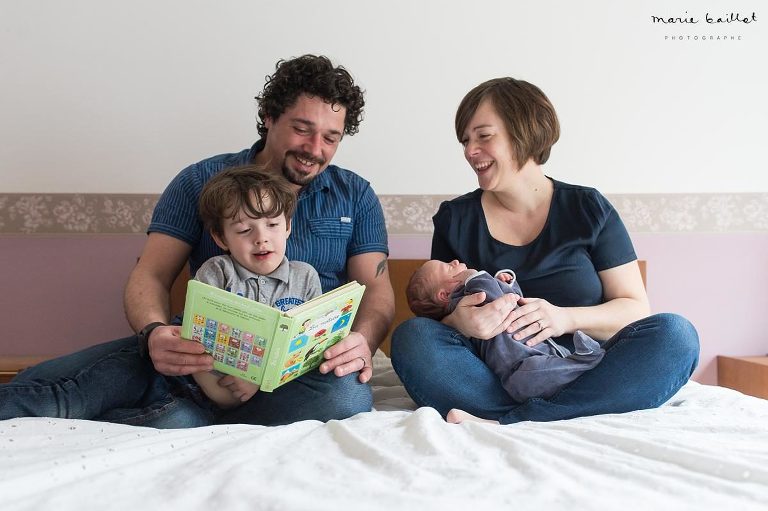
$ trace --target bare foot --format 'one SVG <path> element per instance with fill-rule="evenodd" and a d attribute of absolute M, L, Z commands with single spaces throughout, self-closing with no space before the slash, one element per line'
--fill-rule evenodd
<path fill-rule="evenodd" d="M 448 413 L 446 417 L 446 422 L 454 424 L 459 424 L 465 421 L 487 423 L 499 425 L 500 423 L 497 421 L 487 419 L 483 419 L 475 416 L 464 411 L 459 409 L 451 409 Z"/>

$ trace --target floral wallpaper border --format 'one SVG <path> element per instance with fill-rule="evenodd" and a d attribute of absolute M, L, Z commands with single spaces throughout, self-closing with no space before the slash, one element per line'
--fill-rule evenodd
<path fill-rule="evenodd" d="M 101 234 L 128 234 L 145 232 L 158 196 L 151 194 L 21 194 L 0 194 L 0 235 Z M 698 194 L 607 194 L 631 232 L 735 232 L 768 231 L 768 193 L 747 193 Z M 444 195 L 380 195 L 390 235 L 412 235 L 429 234 L 432 230 L 431 217 L 441 202 L 453 197 Z"/>

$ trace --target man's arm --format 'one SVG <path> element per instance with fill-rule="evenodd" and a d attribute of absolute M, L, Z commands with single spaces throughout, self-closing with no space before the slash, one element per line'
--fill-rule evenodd
<path fill-rule="evenodd" d="M 351 332 L 346 338 L 324 352 L 326 360 L 319 368 L 322 373 L 333 371 L 339 377 L 355 371 L 360 371 L 360 381 L 365 384 L 372 376 L 372 356 L 385 337 L 394 317 L 394 295 L 389 276 L 386 253 L 372 252 L 351 257 L 348 261 L 348 278 L 365 285 L 366 289 Z"/>
<path fill-rule="evenodd" d="M 168 323 L 170 319 L 169 300 L 172 285 L 191 252 L 191 245 L 170 236 L 158 233 L 151 233 L 148 237 L 139 261 L 129 277 L 124 296 L 124 305 L 127 318 L 132 328 L 136 331 L 153 322 Z M 154 329 L 149 336 L 149 353 L 155 367 L 161 374 L 172 375 L 188 374 L 212 369 L 212 358 L 205 354 L 202 345 L 180 339 L 178 327 L 167 326 Z"/>
<path fill-rule="evenodd" d="M 374 252 L 351 257 L 348 262 L 348 275 L 350 280 L 356 280 L 360 283 L 365 285 L 366 289 L 353 327 L 355 331 L 362 334 L 366 339 L 371 353 L 374 353 L 383 341 L 388 331 L 394 317 L 395 309 L 394 294 L 388 271 L 387 256 L 383 253 Z"/>

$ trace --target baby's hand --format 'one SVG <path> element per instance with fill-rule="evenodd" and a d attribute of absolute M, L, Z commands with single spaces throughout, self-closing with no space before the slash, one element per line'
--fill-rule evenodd
<path fill-rule="evenodd" d="M 240 378 L 229 375 L 222 377 L 219 381 L 219 385 L 229 390 L 234 398 L 242 402 L 248 401 L 259 389 L 259 385 L 254 384 Z"/>
<path fill-rule="evenodd" d="M 500 273 L 496 276 L 497 279 L 503 282 L 508 283 L 512 282 L 514 279 L 512 275 L 508 273 L 504 272 Z"/>

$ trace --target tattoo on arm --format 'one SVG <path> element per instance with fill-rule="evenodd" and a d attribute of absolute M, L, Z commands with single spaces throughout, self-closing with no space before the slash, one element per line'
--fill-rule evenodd
<path fill-rule="evenodd" d="M 387 263 L 387 259 L 385 257 L 377 266 L 376 273 L 375 277 L 379 277 L 382 273 L 383 274 L 386 268 Z"/>

